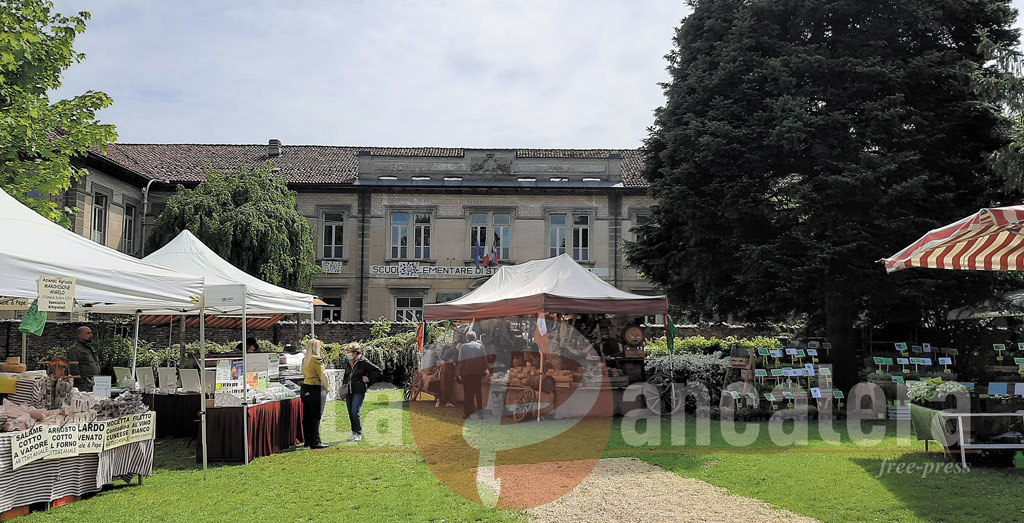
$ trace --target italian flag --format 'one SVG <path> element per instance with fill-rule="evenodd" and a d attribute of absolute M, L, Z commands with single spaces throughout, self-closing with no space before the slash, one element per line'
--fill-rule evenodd
<path fill-rule="evenodd" d="M 418 327 L 416 337 L 418 345 L 418 351 L 422 353 L 424 349 L 424 345 L 428 338 L 429 334 L 429 327 L 424 320 Z"/>

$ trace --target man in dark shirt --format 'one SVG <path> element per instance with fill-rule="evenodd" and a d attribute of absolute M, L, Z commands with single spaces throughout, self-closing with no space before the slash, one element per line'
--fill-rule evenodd
<path fill-rule="evenodd" d="M 483 344 L 477 341 L 477 334 L 471 331 L 467 333 L 467 342 L 460 347 L 458 369 L 458 374 L 462 381 L 464 394 L 463 409 L 464 414 L 467 418 L 475 412 L 479 418 L 483 418 L 482 407 L 482 401 L 481 380 L 487 369 L 487 356 Z"/>
<path fill-rule="evenodd" d="M 100 373 L 100 365 L 94 349 L 91 344 L 92 332 L 88 326 L 82 326 L 77 329 L 77 342 L 67 351 L 67 360 L 78 363 L 70 365 L 70 374 L 78 376 L 74 380 L 74 384 L 81 392 L 92 392 L 94 383 L 94 377 Z"/>

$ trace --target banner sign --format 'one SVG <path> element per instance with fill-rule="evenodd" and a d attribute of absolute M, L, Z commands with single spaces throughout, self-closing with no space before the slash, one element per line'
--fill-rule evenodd
<path fill-rule="evenodd" d="M 95 421 L 93 422 L 87 422 L 79 423 L 77 428 L 78 436 L 78 454 L 92 454 L 102 452 L 106 430 L 107 421 Z"/>
<path fill-rule="evenodd" d="M 27 311 L 30 307 L 33 300 L 25 298 L 4 298 L 0 297 L 0 311 Z"/>
<path fill-rule="evenodd" d="M 418 262 L 403 262 L 392 265 L 370 265 L 370 276 L 409 278 L 430 277 L 469 277 L 488 276 L 496 273 L 499 267 L 494 266 L 490 267 L 462 266 L 445 266 L 423 265 Z"/>
<path fill-rule="evenodd" d="M 106 424 L 106 430 L 104 438 L 104 450 L 108 450 L 122 446 L 130 442 L 131 418 L 126 416 L 110 420 Z"/>
<path fill-rule="evenodd" d="M 65 457 L 71 457 L 79 455 L 79 449 L 78 424 L 74 423 L 68 423 L 61 427 L 55 426 L 47 426 L 50 441 L 49 454 L 45 459 L 57 459 Z"/>
<path fill-rule="evenodd" d="M 145 413 L 130 415 L 130 425 L 131 427 L 128 442 L 135 442 L 149 440 L 155 437 L 155 412 L 147 412 Z"/>
<path fill-rule="evenodd" d="M 38 291 L 39 295 L 38 308 L 39 311 L 53 312 L 73 312 L 74 307 L 75 287 L 75 279 L 71 278 L 64 278 L 56 276 L 41 276 L 38 280 Z"/>
<path fill-rule="evenodd" d="M 12 437 L 11 448 L 12 469 L 16 470 L 25 465 L 46 457 L 50 451 L 50 445 L 49 432 L 46 425 L 36 425 L 36 426 Z"/>

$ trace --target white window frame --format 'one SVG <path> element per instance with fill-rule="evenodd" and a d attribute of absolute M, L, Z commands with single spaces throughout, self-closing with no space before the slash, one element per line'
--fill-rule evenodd
<path fill-rule="evenodd" d="M 133 203 L 124 203 L 123 224 L 121 246 L 121 251 L 130 255 L 134 255 L 136 246 L 138 213 L 138 206 Z"/>
<path fill-rule="evenodd" d="M 399 295 L 394 298 L 395 307 L 394 308 L 395 312 L 394 317 L 396 322 L 404 322 L 417 323 L 423 321 L 423 308 L 425 301 L 425 297 L 421 295 L 414 296 L 412 295 Z M 412 300 L 419 300 L 419 306 L 417 307 L 412 304 Z"/>
<path fill-rule="evenodd" d="M 484 256 L 490 252 L 488 247 L 492 245 L 496 238 L 500 240 L 501 236 L 500 230 L 505 230 L 505 243 L 499 247 L 498 257 L 499 261 L 510 261 L 512 257 L 511 249 L 514 217 L 512 212 L 508 210 L 489 210 L 476 209 L 467 211 L 467 221 L 469 225 L 469 259 L 474 260 L 476 256 L 476 238 L 482 231 L 483 237 L 480 246 Z M 498 216 L 508 216 L 508 224 L 498 224 L 494 218 Z M 473 222 L 473 216 L 484 216 L 484 223 L 478 223 Z"/>
<path fill-rule="evenodd" d="M 102 245 L 106 245 L 108 226 L 110 195 L 98 192 L 95 192 L 93 196 L 91 232 L 91 239 L 96 242 Z M 103 201 L 102 205 L 97 204 L 98 201 Z"/>
<path fill-rule="evenodd" d="M 577 262 L 593 262 L 593 228 L 596 218 L 594 212 L 585 210 L 560 211 L 548 212 L 545 219 L 546 224 L 549 254 L 552 257 L 568 252 Z M 560 217 L 563 223 L 555 224 L 553 218 Z M 577 224 L 577 218 L 585 219 L 586 224 Z M 582 246 L 584 236 L 586 240 L 586 247 Z"/>
<path fill-rule="evenodd" d="M 344 321 L 344 314 L 345 292 L 345 288 L 334 288 L 327 287 L 314 289 L 322 301 L 327 302 L 337 300 L 338 305 L 317 306 L 315 316 L 319 321 L 326 322 Z M 325 318 L 325 313 L 328 313 L 329 317 Z"/>
<path fill-rule="evenodd" d="M 322 259 L 331 260 L 339 260 L 345 258 L 345 224 L 347 217 L 346 211 L 338 210 L 331 210 L 327 209 L 320 212 L 320 219 L 321 223 L 320 232 L 321 237 L 320 248 L 320 252 Z M 334 242 L 339 226 L 341 229 L 341 244 Z M 328 219 L 328 215 L 335 215 L 340 216 L 340 220 L 336 220 Z M 329 226 L 331 230 L 330 238 L 328 238 L 327 231 Z M 329 257 L 327 250 L 331 249 Z"/>
<path fill-rule="evenodd" d="M 388 223 L 389 260 L 431 260 L 433 241 L 432 237 L 434 220 L 434 214 L 432 210 L 403 209 L 396 209 L 389 212 Z M 405 223 L 395 221 L 395 216 L 406 216 Z M 407 241 L 404 246 L 399 239 L 403 235 Z M 417 222 L 420 217 L 426 217 L 427 222 Z"/>

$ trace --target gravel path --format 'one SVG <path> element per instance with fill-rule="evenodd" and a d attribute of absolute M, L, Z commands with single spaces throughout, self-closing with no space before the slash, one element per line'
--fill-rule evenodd
<path fill-rule="evenodd" d="M 789 521 L 816 522 L 811 518 L 802 517 L 757 500 L 735 496 L 723 489 L 698 480 L 683 478 L 665 470 L 633 458 L 614 458 L 599 461 L 592 474 L 578 487 L 560 499 L 526 511 L 534 522 L 607 522 L 646 521 L 677 522 L 690 521 L 745 522 Z"/>

